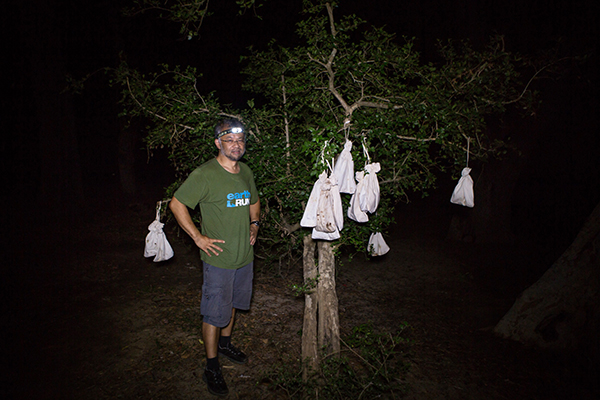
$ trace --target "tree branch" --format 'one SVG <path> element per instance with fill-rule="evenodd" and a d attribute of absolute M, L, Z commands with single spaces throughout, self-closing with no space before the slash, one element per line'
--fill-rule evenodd
<path fill-rule="evenodd" d="M 337 33 L 335 27 L 333 15 L 333 11 L 332 7 L 330 3 L 326 3 L 326 6 L 329 18 L 330 24 L 330 28 L 332 36 L 335 38 L 335 37 Z"/>
<path fill-rule="evenodd" d="M 159 119 L 165 121 L 169 122 L 168 118 L 165 117 L 154 112 L 150 110 L 141 103 L 136 97 L 133 93 L 133 92 L 130 85 L 129 79 L 127 76 L 126 81 L 128 89 L 129 92 L 134 101 L 138 104 L 139 107 L 147 113 L 154 116 Z M 188 129 L 193 129 L 193 127 L 175 122 L 174 124 Z"/>
<path fill-rule="evenodd" d="M 404 106 L 402 105 L 394 105 L 390 106 L 389 104 L 359 100 L 352 106 L 356 108 L 361 107 L 379 108 L 384 109 L 391 109 L 395 110 L 404 108 Z"/>

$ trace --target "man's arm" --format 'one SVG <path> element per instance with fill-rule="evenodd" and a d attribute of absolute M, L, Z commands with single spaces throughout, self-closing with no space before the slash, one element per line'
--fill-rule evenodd
<path fill-rule="evenodd" d="M 255 203 L 250 205 L 249 211 L 250 215 L 250 221 L 260 221 L 260 199 Z M 257 225 L 251 224 L 250 227 L 250 244 L 253 245 L 255 244 L 257 237 L 259 228 Z"/>
<path fill-rule="evenodd" d="M 214 239 L 209 238 L 201 233 L 195 225 L 188 210 L 187 206 L 179 201 L 174 196 L 170 202 L 169 206 L 181 228 L 194 240 L 195 244 L 209 256 L 211 256 L 210 250 L 213 254 L 219 256 L 217 255 L 224 250 L 214 243 L 224 243 L 224 240 Z"/>

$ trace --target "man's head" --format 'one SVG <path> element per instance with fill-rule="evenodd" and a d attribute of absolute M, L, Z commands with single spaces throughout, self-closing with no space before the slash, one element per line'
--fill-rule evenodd
<path fill-rule="evenodd" d="M 240 121 L 236 119 L 231 118 L 229 119 L 225 119 L 219 122 L 215 127 L 215 139 L 218 139 L 227 134 L 232 133 L 244 133 L 245 136 L 245 130 L 243 125 Z"/>
<path fill-rule="evenodd" d="M 215 143 L 222 155 L 233 161 L 239 161 L 245 153 L 245 132 L 243 124 L 239 121 L 235 119 L 225 119 L 217 124 L 215 127 Z"/>

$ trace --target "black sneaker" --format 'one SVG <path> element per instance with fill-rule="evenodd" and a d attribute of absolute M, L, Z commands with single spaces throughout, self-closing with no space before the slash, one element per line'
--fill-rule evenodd
<path fill-rule="evenodd" d="M 223 348 L 218 345 L 218 353 L 224 356 L 233 362 L 238 364 L 242 364 L 246 363 L 247 359 L 247 355 L 237 348 L 231 344 L 227 345 L 229 346 Z"/>
<path fill-rule="evenodd" d="M 226 396 L 228 393 L 228 389 L 223 377 L 222 373 L 220 368 L 217 370 L 204 369 L 203 380 L 207 383 L 208 391 L 212 394 L 218 396 Z"/>

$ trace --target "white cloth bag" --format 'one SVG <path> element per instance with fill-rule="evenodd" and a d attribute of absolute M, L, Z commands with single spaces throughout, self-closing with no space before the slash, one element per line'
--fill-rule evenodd
<path fill-rule="evenodd" d="M 149 232 L 146 237 L 144 255 L 146 257 L 150 257 L 154 256 L 153 262 L 159 262 L 168 260 L 174 256 L 174 252 L 166 237 L 165 233 L 163 231 L 164 224 L 160 222 L 160 211 L 162 202 L 159 202 L 156 212 L 156 218 L 148 227 Z"/>
<path fill-rule="evenodd" d="M 452 203 L 472 208 L 474 207 L 474 200 L 473 181 L 470 175 L 471 168 L 465 167 L 461 172 L 461 177 L 458 182 L 452 194 L 450 202 Z"/>
<path fill-rule="evenodd" d="M 323 171 L 315 183 L 308 200 L 300 225 L 304 227 L 313 227 L 312 238 L 324 240 L 335 240 L 340 238 L 340 230 L 343 229 L 343 209 L 339 189 L 335 175 L 327 176 L 327 171 Z"/>
<path fill-rule="evenodd" d="M 339 187 L 339 192 L 351 194 L 355 193 L 356 187 L 354 168 L 354 163 L 351 152 L 352 146 L 352 142 L 346 138 L 344 148 L 340 154 L 334 168 L 333 173 L 336 177 Z"/>
<path fill-rule="evenodd" d="M 360 204 L 360 194 L 364 189 L 364 171 L 357 171 L 356 174 L 357 187 L 355 192 L 352 196 L 350 201 L 350 205 L 347 212 L 348 217 L 356 222 L 363 223 L 369 221 L 368 215 L 361 209 Z"/>
<path fill-rule="evenodd" d="M 300 224 L 303 227 L 315 227 L 317 223 L 317 211 L 320 197 L 321 193 L 321 187 L 327 178 L 327 172 L 325 171 L 320 174 L 318 179 L 315 183 L 312 190 L 305 208 Z"/>
<path fill-rule="evenodd" d="M 376 233 L 372 233 L 369 239 L 368 246 L 368 250 L 371 256 L 381 256 L 387 253 L 390 249 L 386 243 L 381 233 L 377 231 Z"/>
<path fill-rule="evenodd" d="M 341 198 L 338 185 L 335 176 L 333 175 L 326 179 L 320 187 L 321 192 L 317 209 L 317 223 L 314 228 L 319 231 L 329 233 L 343 229 L 343 212 Z"/>
<path fill-rule="evenodd" d="M 333 174 L 328 178 L 326 178 L 320 188 L 320 192 L 319 201 L 317 209 L 317 225 L 313 228 L 312 239 L 331 240 L 339 239 L 341 230 L 343 229 L 343 212 L 341 198 L 335 175 Z"/>
<path fill-rule="evenodd" d="M 364 185 L 359 196 L 361 210 L 370 213 L 374 213 L 377 209 L 380 199 L 380 189 L 378 181 L 377 174 L 381 169 L 379 162 L 365 165 Z"/>

